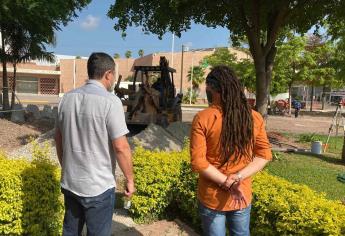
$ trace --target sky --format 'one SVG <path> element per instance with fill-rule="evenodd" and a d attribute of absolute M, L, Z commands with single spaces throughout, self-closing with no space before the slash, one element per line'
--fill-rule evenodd
<path fill-rule="evenodd" d="M 55 47 L 49 46 L 48 50 L 57 54 L 80 56 L 89 56 L 93 51 L 105 52 L 113 56 L 115 53 L 119 53 L 122 58 L 127 50 L 132 51 L 132 57 L 138 57 L 138 50 L 143 49 L 145 55 L 156 52 L 171 52 L 172 48 L 172 33 L 164 35 L 162 40 L 159 40 L 157 35 L 152 34 L 148 35 L 142 33 L 140 27 L 134 27 L 127 30 L 127 35 L 124 40 L 121 36 L 121 32 L 116 32 L 113 28 L 115 21 L 107 17 L 107 13 L 111 4 L 116 0 L 93 0 L 88 6 L 78 13 L 78 17 L 71 22 L 55 34 L 57 38 Z M 224 28 L 210 28 L 200 25 L 193 24 L 190 30 L 182 33 L 181 39 L 175 36 L 174 51 L 181 51 L 182 44 L 188 44 L 191 49 L 197 49 L 224 46 L 228 46 L 229 31 Z"/>

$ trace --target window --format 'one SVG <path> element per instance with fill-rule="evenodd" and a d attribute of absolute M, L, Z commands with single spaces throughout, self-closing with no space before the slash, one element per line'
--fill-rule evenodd
<path fill-rule="evenodd" d="M 23 78 L 17 78 L 16 81 L 16 89 L 17 93 L 23 93 L 38 94 L 38 79 L 36 78 L 27 78 L 21 77 Z"/>

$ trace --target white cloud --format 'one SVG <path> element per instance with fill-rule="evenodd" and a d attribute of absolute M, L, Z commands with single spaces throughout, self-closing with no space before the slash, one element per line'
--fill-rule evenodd
<path fill-rule="evenodd" d="M 100 19 L 101 18 L 97 17 L 91 15 L 88 15 L 84 21 L 82 22 L 81 23 L 81 28 L 83 28 L 85 30 L 91 30 L 95 29 L 99 26 L 100 20 Z"/>

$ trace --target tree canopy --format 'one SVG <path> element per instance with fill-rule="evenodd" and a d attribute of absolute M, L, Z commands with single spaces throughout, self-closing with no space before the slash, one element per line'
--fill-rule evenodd
<path fill-rule="evenodd" d="M 190 67 L 187 77 L 188 77 L 188 81 L 191 81 L 192 79 L 192 84 L 193 90 L 198 90 L 201 83 L 202 84 L 205 80 L 205 69 L 201 66 L 192 66 L 194 67 Z"/>
<path fill-rule="evenodd" d="M 125 53 L 125 57 L 127 58 L 131 58 L 132 54 L 133 53 L 129 50 L 128 49 Z"/>
<path fill-rule="evenodd" d="M 144 50 L 142 49 L 141 48 L 138 52 L 138 56 L 141 57 L 143 57 L 144 53 Z"/>
<path fill-rule="evenodd" d="M 326 16 L 337 11 L 338 18 L 343 17 L 345 1 L 331 0 L 278 0 L 274 1 L 262 0 L 219 0 L 209 1 L 205 0 L 195 1 L 175 0 L 177 1 L 159 0 L 148 1 L 140 0 L 117 0 L 110 8 L 108 15 L 110 18 L 115 19 L 115 30 L 126 31 L 127 28 L 133 26 L 142 26 L 144 31 L 156 34 L 161 38 L 166 32 L 174 32 L 177 36 L 181 36 L 181 33 L 190 29 L 193 22 L 205 25 L 209 27 L 226 27 L 231 32 L 231 39 L 235 46 L 239 42 L 245 37 L 247 38 L 255 67 L 256 76 L 257 106 L 258 111 L 262 114 L 266 114 L 267 108 L 267 99 L 272 77 L 272 72 L 276 51 L 276 42 L 279 37 L 284 37 L 284 33 L 290 30 L 294 30 L 298 33 L 306 33 L 312 26 L 317 25 L 316 29 L 323 23 Z"/>
<path fill-rule="evenodd" d="M 214 67 L 218 65 L 226 65 L 233 69 L 240 80 L 243 86 L 247 88 L 250 92 L 255 92 L 255 70 L 253 62 L 251 58 L 238 59 L 236 55 L 236 54 L 230 52 L 228 48 L 217 48 L 214 53 L 204 58 L 206 59 L 208 64 L 212 67 Z"/>
<path fill-rule="evenodd" d="M 120 58 L 120 54 L 118 53 L 114 53 L 114 54 L 113 58 L 116 59 Z"/>
<path fill-rule="evenodd" d="M 72 0 L 62 1 L 32 0 L 31 1 L 21 0 L 14 1 L 8 0 L 3 0 L 0 4 L 0 30 L 2 37 L 2 46 L 0 50 L 0 58 L 3 68 L 3 107 L 5 110 L 9 109 L 8 83 L 6 63 L 14 60 L 23 59 L 39 55 L 44 57 L 49 56 L 46 52 L 45 45 L 55 43 L 55 31 L 58 31 L 76 16 L 77 12 L 88 4 L 91 0 Z"/>

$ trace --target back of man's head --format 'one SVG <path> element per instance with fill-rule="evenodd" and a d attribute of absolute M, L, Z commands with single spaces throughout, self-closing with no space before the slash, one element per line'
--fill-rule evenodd
<path fill-rule="evenodd" d="M 113 71 L 115 70 L 115 63 L 112 57 L 109 55 L 105 53 L 101 52 L 95 52 L 90 55 L 90 56 L 87 63 L 87 68 L 89 79 L 101 79 L 105 73 L 105 72 L 110 70 Z"/>

